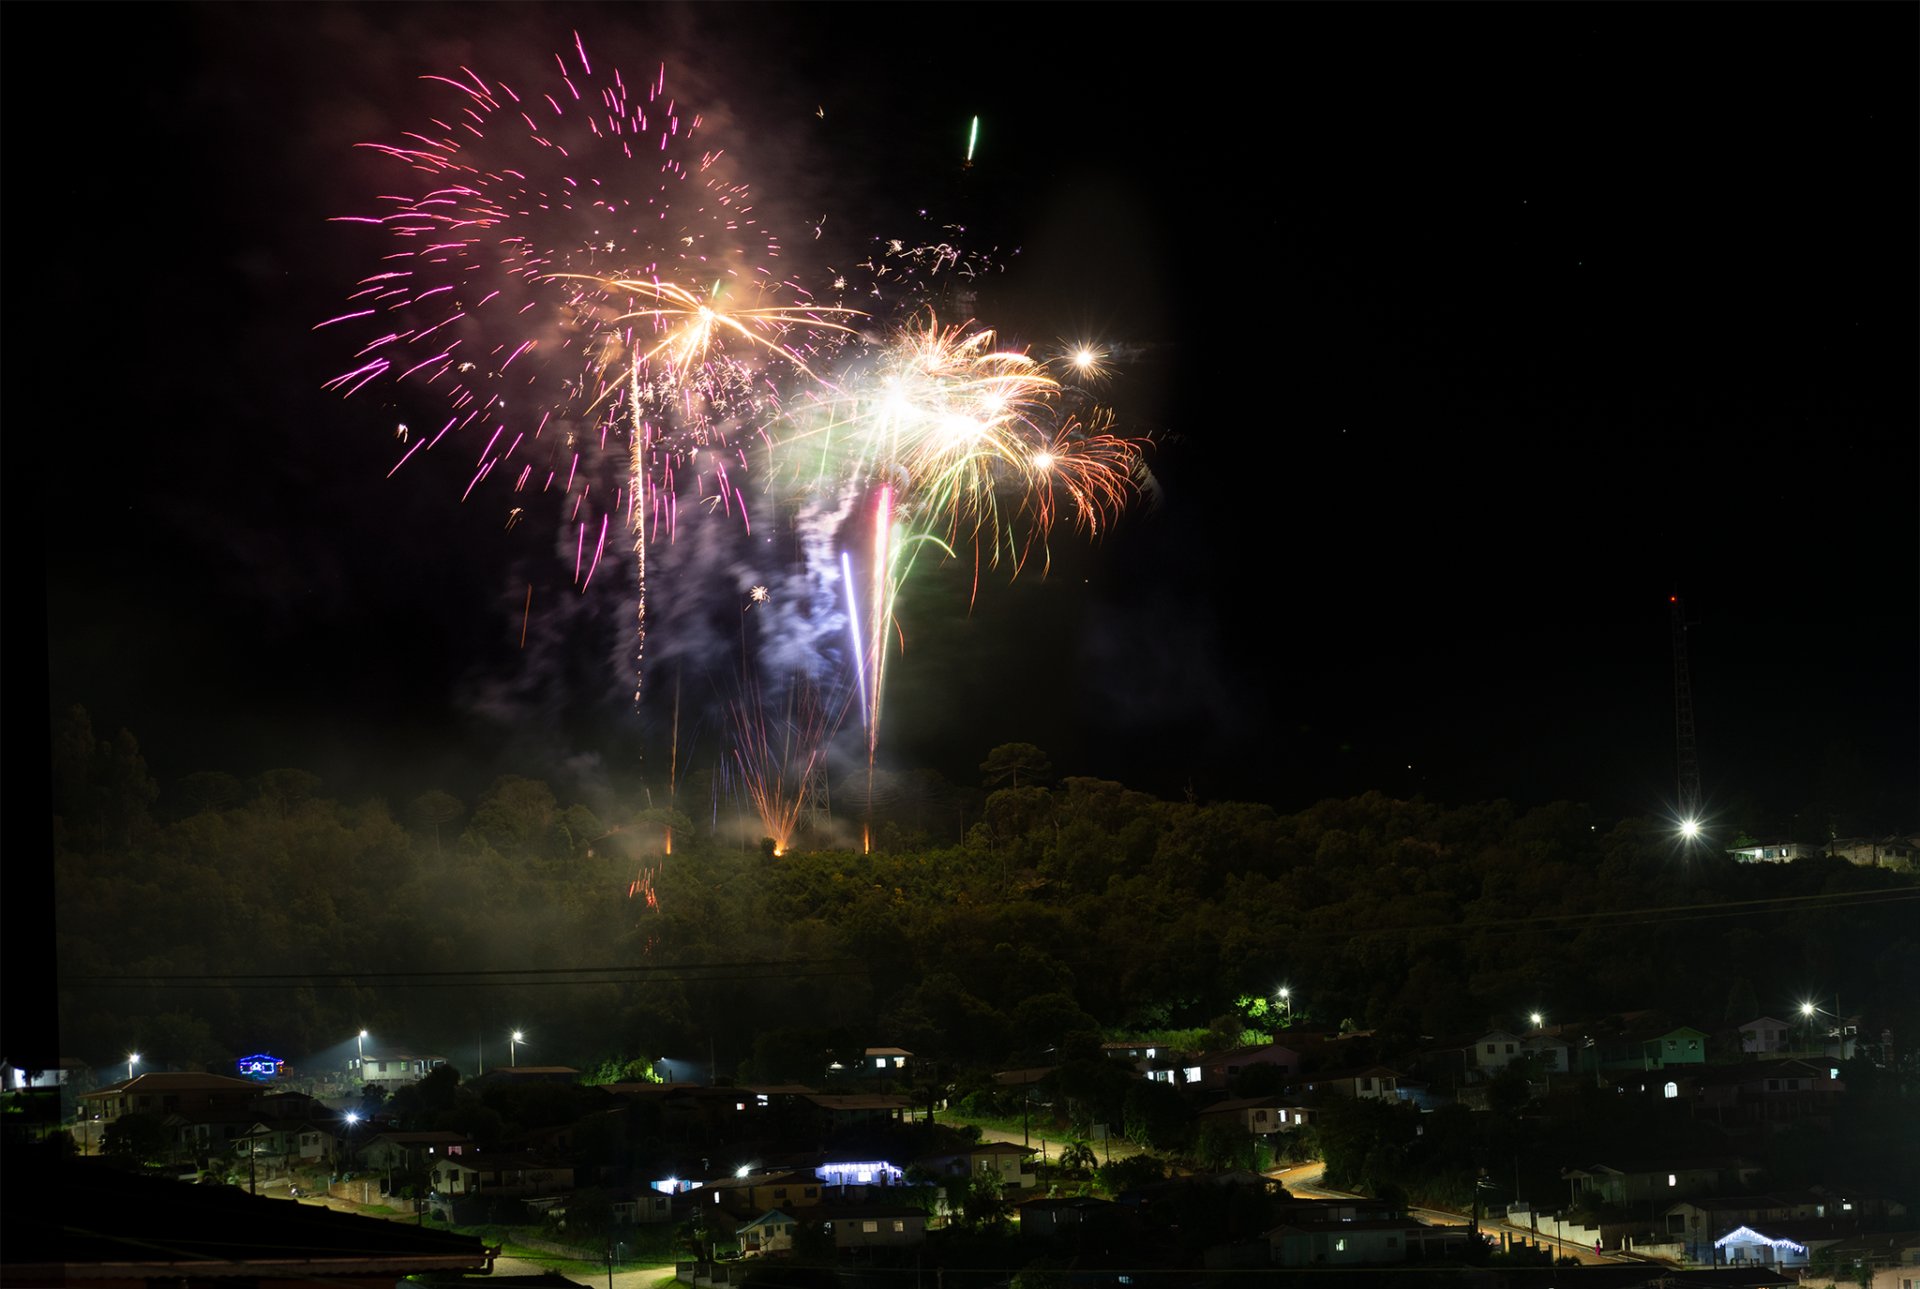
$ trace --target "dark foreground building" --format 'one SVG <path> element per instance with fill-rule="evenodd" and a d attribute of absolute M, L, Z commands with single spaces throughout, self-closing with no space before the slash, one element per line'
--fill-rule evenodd
<path fill-rule="evenodd" d="M 401 1223 L 334 1212 L 323 1206 L 251 1195 L 231 1187 L 199 1185 L 131 1174 L 98 1159 L 67 1158 L 15 1145 L 0 1165 L 0 1287 L 26 1289 L 85 1284 L 90 1289 L 186 1289 L 209 1284 L 225 1289 L 312 1289 L 390 1289 L 405 1276 L 428 1273 L 451 1277 L 489 1273 L 495 1253 L 478 1239 Z"/>

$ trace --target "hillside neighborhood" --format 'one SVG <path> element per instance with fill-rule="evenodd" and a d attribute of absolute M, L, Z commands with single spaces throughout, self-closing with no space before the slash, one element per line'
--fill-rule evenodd
<path fill-rule="evenodd" d="M 75 1165 L 111 1168 L 406 1220 L 422 1231 L 519 1231 L 557 1250 L 605 1252 L 652 1239 L 691 1283 L 738 1283 L 751 1267 L 778 1264 L 908 1265 L 998 1238 L 1034 1264 L 1202 1270 L 1579 1263 L 1764 1273 L 1758 1283 L 1909 1285 L 1920 1270 L 1913 1188 L 1859 1175 L 1840 1154 L 1782 1170 L 1780 1143 L 1834 1133 L 1862 1110 L 1854 1077 L 1885 1078 L 1901 1060 L 1890 1034 L 1861 1035 L 1857 1020 L 1759 1017 L 1717 1032 L 1644 1011 L 1579 1023 L 1526 1022 L 1409 1051 L 1383 1052 L 1371 1033 L 1280 1029 L 1268 1041 L 1202 1050 L 1120 1039 L 1055 1065 L 957 1075 L 892 1045 L 821 1056 L 814 1086 L 665 1081 L 654 1066 L 634 1062 L 632 1078 L 594 1079 L 573 1067 L 517 1064 L 465 1078 L 442 1056 L 383 1047 L 303 1078 L 153 1070 L 81 1090 L 79 1077 L 59 1088 Z M 1649 1129 L 1604 1153 L 1545 1158 L 1554 1118 L 1589 1113 L 1598 1098 Z M 1410 1162 L 1440 1137 L 1473 1152 L 1500 1136 L 1513 1156 Z M 1467 1169 L 1472 1182 L 1449 1206 L 1440 1177 Z M 1410 1161 L 1396 1174 L 1381 1164 L 1386 1154 Z"/>

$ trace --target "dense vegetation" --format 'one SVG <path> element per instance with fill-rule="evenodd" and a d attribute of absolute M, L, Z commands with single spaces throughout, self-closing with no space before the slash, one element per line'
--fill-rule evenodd
<path fill-rule="evenodd" d="M 897 1044 L 953 1072 L 1049 1061 L 1096 1038 L 1201 1026 L 1237 1034 L 1250 1000 L 1290 984 L 1292 1022 L 1374 1030 L 1382 1051 L 1517 1025 L 1532 1008 L 1568 1022 L 1649 1007 L 1716 1034 L 1764 1013 L 1787 1017 L 1804 997 L 1864 1017 L 1866 1033 L 1912 1034 L 1920 1020 L 1920 935 L 1911 877 L 1825 860 L 1742 866 L 1707 848 L 1682 849 L 1655 820 L 1600 821 L 1570 802 L 1524 811 L 1498 801 L 1455 808 L 1370 794 L 1285 815 L 1259 803 L 1162 801 L 1111 782 L 1051 774 L 1037 749 L 995 749 L 959 834 L 936 846 L 909 811 L 878 822 L 876 852 L 743 846 L 668 810 L 596 812 L 529 778 L 503 778 L 471 803 L 437 792 L 403 802 L 330 800 L 314 775 L 292 769 L 154 784 L 131 735 L 100 739 L 79 710 L 56 732 L 54 852 L 64 1048 L 106 1067 L 133 1044 L 157 1062 L 220 1069 L 238 1053 L 337 1053 L 364 1026 L 388 1046 L 501 1063 L 507 1030 L 525 1029 L 521 1064 L 667 1058 L 766 1080 L 809 1078 L 821 1050 Z"/>

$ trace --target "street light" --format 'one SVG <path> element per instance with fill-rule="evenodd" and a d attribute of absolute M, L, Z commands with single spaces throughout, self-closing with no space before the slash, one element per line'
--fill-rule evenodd
<path fill-rule="evenodd" d="M 1529 1018 L 1531 1024 L 1535 1030 L 1539 1030 L 1543 1025 L 1544 1018 L 1542 1013 L 1538 1011 L 1534 1011 L 1530 1013 Z"/>
<path fill-rule="evenodd" d="M 361 1029 L 356 1036 L 356 1052 L 357 1060 L 363 1063 L 364 1059 L 364 1040 L 370 1035 L 366 1029 Z"/>
<path fill-rule="evenodd" d="M 134 1077 L 134 1066 L 140 1060 L 139 1053 L 130 1053 L 128 1057 L 128 1081 L 131 1082 Z"/>
<path fill-rule="evenodd" d="M 517 1068 L 517 1044 L 522 1041 L 524 1037 L 521 1031 L 516 1030 L 510 1034 L 510 1068 Z"/>
<path fill-rule="evenodd" d="M 1277 991 L 1277 995 L 1283 1007 L 1285 1019 L 1290 1023 L 1291 1010 L 1289 986 L 1281 985 Z"/>

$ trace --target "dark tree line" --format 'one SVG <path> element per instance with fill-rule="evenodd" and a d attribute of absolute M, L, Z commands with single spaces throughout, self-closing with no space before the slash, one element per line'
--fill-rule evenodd
<path fill-rule="evenodd" d="M 794 849 L 777 859 L 665 810 L 591 810 L 534 779 L 505 777 L 470 802 L 439 791 L 402 802 L 332 800 L 306 771 L 195 775 L 160 790 L 128 734 L 100 739 L 77 709 L 54 735 L 56 916 L 64 1046 L 103 1065 L 135 1046 L 173 1064 L 220 1068 L 237 1053 L 334 1049 L 363 1027 L 461 1064 L 504 1061 L 507 1030 L 528 1030 L 521 1060 L 578 1065 L 664 1056 L 728 1074 L 794 1078 L 811 1052 L 877 1042 L 906 1048 L 946 1071 L 1051 1062 L 1108 1036 L 1230 1024 L 1240 1002 L 1290 985 L 1293 1022 L 1374 1030 L 1382 1050 L 1517 1025 L 1535 1008 L 1568 1022 L 1649 1007 L 1714 1034 L 1813 997 L 1903 1035 L 1920 1023 L 1920 945 L 1908 876 L 1823 860 L 1742 866 L 1707 848 L 1685 849 L 1655 820 L 1601 821 L 1571 802 L 1522 811 L 1501 800 L 1458 807 L 1368 794 L 1286 814 L 1253 802 L 1165 802 L 1109 781 L 1055 775 L 1038 749 L 995 749 L 964 837 L 933 845 L 910 818 L 881 820 L 884 851 Z"/>

